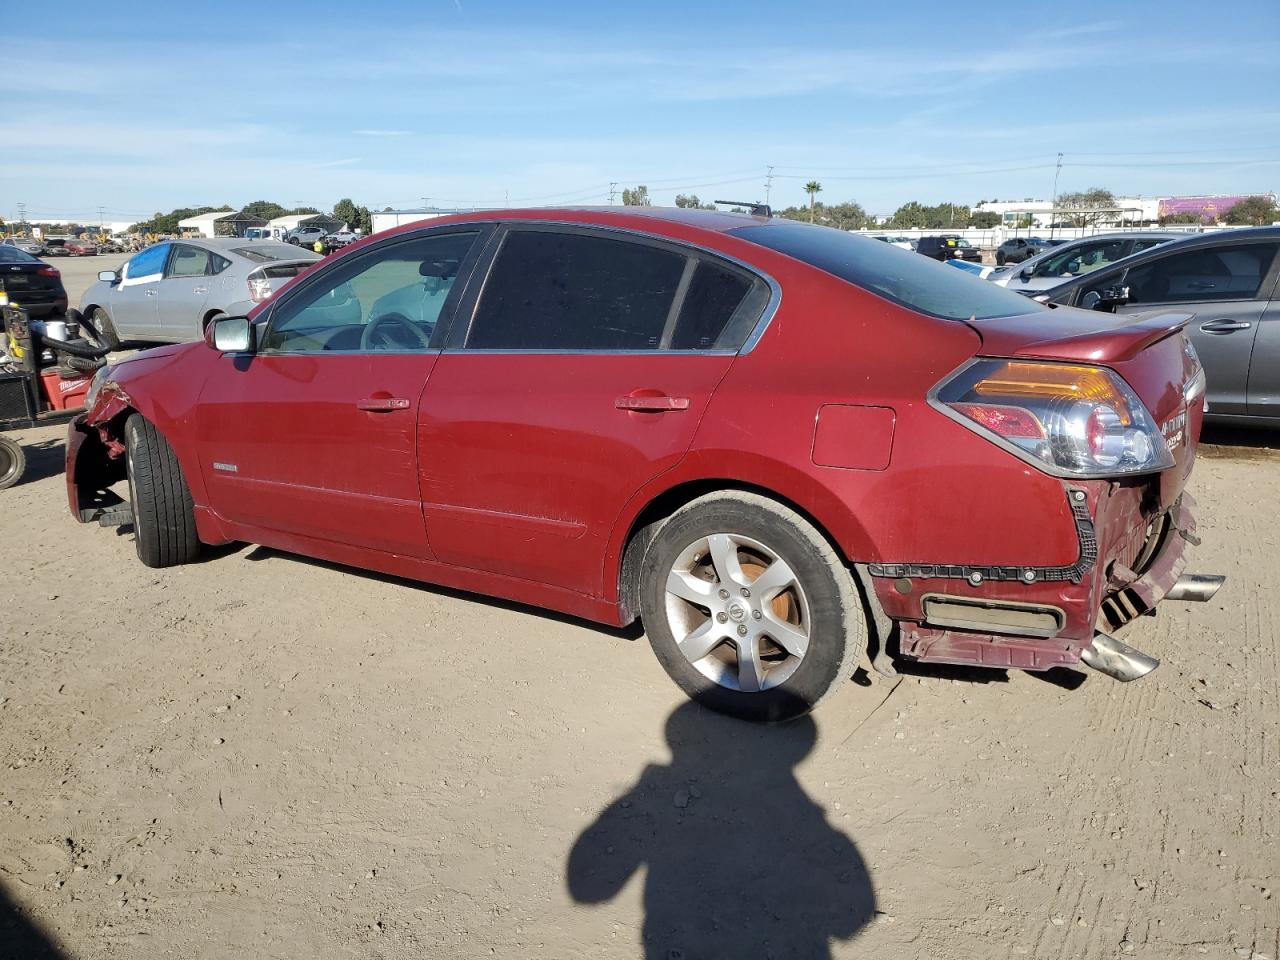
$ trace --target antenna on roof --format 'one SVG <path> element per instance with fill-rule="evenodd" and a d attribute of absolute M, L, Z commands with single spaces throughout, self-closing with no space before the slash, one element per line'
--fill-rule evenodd
<path fill-rule="evenodd" d="M 726 201 L 716 200 L 712 202 L 719 205 L 729 205 L 747 208 L 753 216 L 768 218 L 772 216 L 771 208 L 768 204 L 756 202 L 738 201 Z"/>

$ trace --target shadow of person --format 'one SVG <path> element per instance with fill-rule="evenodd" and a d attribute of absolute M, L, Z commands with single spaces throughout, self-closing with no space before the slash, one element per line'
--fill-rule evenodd
<path fill-rule="evenodd" d="M 50 960 L 61 960 L 65 955 L 60 947 L 31 920 L 23 912 L 8 896 L 0 886 L 0 960 L 39 960 L 43 958 Z"/>
<path fill-rule="evenodd" d="M 750 725 L 712 713 L 690 701 L 671 713 L 665 729 L 673 760 L 666 766 L 648 766 L 626 794 L 614 801 L 577 840 L 567 860 L 567 886 L 578 903 L 599 904 L 616 896 L 632 875 L 645 866 L 643 956 L 663 960 L 706 960 L 710 958 L 828 958 L 831 939 L 849 939 L 873 917 L 876 902 L 870 876 L 853 842 L 828 822 L 824 810 L 805 794 L 793 771 L 815 744 L 818 732 L 811 716 L 780 726 Z"/>

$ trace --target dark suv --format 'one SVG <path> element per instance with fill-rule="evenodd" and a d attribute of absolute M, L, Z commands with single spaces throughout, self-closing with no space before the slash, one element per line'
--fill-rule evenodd
<path fill-rule="evenodd" d="M 1017 263 L 1022 262 L 1050 248 L 1050 242 L 1042 238 L 1034 237 L 1015 237 L 1004 240 L 996 250 L 996 264 L 1002 266 L 1008 263 Z"/>
<path fill-rule="evenodd" d="M 981 262 L 981 253 L 979 249 L 962 238 L 952 235 L 920 237 L 915 251 L 938 261 L 953 259 L 960 259 L 972 262 Z"/>

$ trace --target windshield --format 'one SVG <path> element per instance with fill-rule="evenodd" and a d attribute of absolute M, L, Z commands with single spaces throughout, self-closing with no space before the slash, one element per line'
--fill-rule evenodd
<path fill-rule="evenodd" d="M 785 254 L 893 302 L 928 315 L 950 320 L 985 319 L 1040 312 L 1048 308 L 1023 296 L 913 252 L 827 227 L 775 220 L 768 225 L 743 227 L 730 231 L 730 235 Z"/>

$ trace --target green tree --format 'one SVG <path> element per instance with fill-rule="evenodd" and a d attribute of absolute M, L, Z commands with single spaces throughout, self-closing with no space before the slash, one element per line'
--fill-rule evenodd
<path fill-rule="evenodd" d="M 887 225 L 892 227 L 912 229 L 917 228 L 927 228 L 929 224 L 929 208 L 915 200 L 902 205 L 895 211 Z"/>
<path fill-rule="evenodd" d="M 1117 200 L 1111 191 L 1098 187 L 1092 187 L 1087 190 L 1068 193 L 1060 195 L 1057 200 L 1057 216 L 1071 226 L 1084 227 L 1092 225 L 1109 218 L 1111 214 L 1104 212 L 1097 212 L 1095 208 L 1113 208 Z"/>
<path fill-rule="evenodd" d="M 359 209 L 351 198 L 342 198 L 333 206 L 332 217 L 345 223 L 352 229 L 357 229 L 359 218 Z"/>
<path fill-rule="evenodd" d="M 246 216 L 270 220 L 286 215 L 286 208 L 274 202 L 263 200 L 259 200 L 246 204 L 240 211 Z"/>
<path fill-rule="evenodd" d="M 810 223 L 814 222 L 815 216 L 816 195 L 823 190 L 821 183 L 815 180 L 811 180 L 804 185 L 805 192 L 809 195 Z"/>
<path fill-rule="evenodd" d="M 639 185 L 633 189 L 631 188 L 623 188 L 622 195 L 623 204 L 629 206 L 652 206 L 646 185 Z"/>
<path fill-rule="evenodd" d="M 1272 224 L 1280 217 L 1280 213 L 1277 209 L 1277 205 L 1271 197 L 1261 196 L 1254 196 L 1241 201 L 1227 211 L 1225 219 L 1228 224 L 1239 225 L 1252 225 L 1256 226 Z"/>
<path fill-rule="evenodd" d="M 1001 221 L 1001 215 L 992 211 L 980 210 L 972 213 L 969 220 L 969 226 L 982 229 L 990 229 L 999 225 Z"/>
<path fill-rule="evenodd" d="M 288 211 L 286 215 L 317 215 L 322 212 L 316 208 L 307 206 L 301 206 Z"/>
<path fill-rule="evenodd" d="M 1162 216 L 1159 220 L 1160 225 L 1199 224 L 1203 222 L 1203 218 L 1200 214 L 1192 212 L 1180 213 Z"/>
<path fill-rule="evenodd" d="M 711 203 L 705 204 L 701 203 L 700 198 L 696 195 L 690 195 L 678 194 L 675 198 L 674 202 L 676 207 L 681 208 L 695 209 L 714 210 L 715 206 Z"/>

